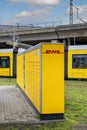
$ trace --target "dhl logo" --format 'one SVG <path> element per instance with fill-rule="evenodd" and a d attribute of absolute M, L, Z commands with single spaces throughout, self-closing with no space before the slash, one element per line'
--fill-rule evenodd
<path fill-rule="evenodd" d="M 47 54 L 62 54 L 64 53 L 60 51 L 62 50 L 46 50 L 46 51 L 42 53 Z"/>

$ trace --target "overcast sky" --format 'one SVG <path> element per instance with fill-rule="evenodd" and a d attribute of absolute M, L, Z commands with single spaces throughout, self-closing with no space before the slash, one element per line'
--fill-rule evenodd
<path fill-rule="evenodd" d="M 69 19 L 69 6 L 70 0 L 0 0 L 0 24 L 16 24 L 18 23 L 22 25 L 37 23 L 45 22 L 56 21 L 60 21 L 62 20 L 63 22 Z M 87 0 L 73 0 L 74 6 L 78 7 L 78 9 L 79 19 L 83 19 L 86 20 L 87 16 Z M 74 16 L 75 20 L 77 16 L 76 12 L 77 13 L 76 9 L 74 7 Z"/>

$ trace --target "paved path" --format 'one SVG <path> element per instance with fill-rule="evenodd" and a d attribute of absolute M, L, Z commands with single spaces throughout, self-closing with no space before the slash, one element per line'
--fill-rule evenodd
<path fill-rule="evenodd" d="M 26 100 L 24 96 L 20 90 L 20 89 L 14 86 L 0 86 L 0 124 L 7 123 L 16 123 L 25 122 L 32 123 L 39 122 L 38 118 L 37 120 L 36 118 L 36 114 L 32 108 L 31 107 Z"/>

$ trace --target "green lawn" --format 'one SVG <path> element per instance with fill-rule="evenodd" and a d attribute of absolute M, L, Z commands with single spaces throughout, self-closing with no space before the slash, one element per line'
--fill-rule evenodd
<path fill-rule="evenodd" d="M 65 81 L 65 120 L 58 122 L 44 123 L 46 124 L 40 125 L 41 124 L 37 125 L 12 125 L 4 126 L 0 126 L 1 129 L 0 130 L 86 130 L 87 128 L 87 124 L 86 126 L 87 122 L 87 81 L 78 81 L 78 80 L 76 81 L 72 80 L 74 81 L 68 80 L 70 81 Z M 2 83 L 6 85 L 6 81 L 8 85 L 15 84 L 15 80 L 11 79 L 10 83 L 8 78 L 7 81 L 5 79 L 1 80 L 0 81 L 0 85 L 2 85 Z M 5 80 L 5 82 L 3 81 Z"/>
<path fill-rule="evenodd" d="M 9 85 L 16 85 L 16 79 L 14 78 L 0 78 L 0 86 Z"/>

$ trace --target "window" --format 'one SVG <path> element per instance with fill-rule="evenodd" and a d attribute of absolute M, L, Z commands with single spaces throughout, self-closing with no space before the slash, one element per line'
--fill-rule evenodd
<path fill-rule="evenodd" d="M 10 66 L 10 57 L 8 56 L 1 56 L 0 59 L 0 68 L 9 68 Z"/>
<path fill-rule="evenodd" d="M 85 54 L 74 54 L 76 55 L 72 55 L 72 68 L 87 68 L 87 55 Z"/>

